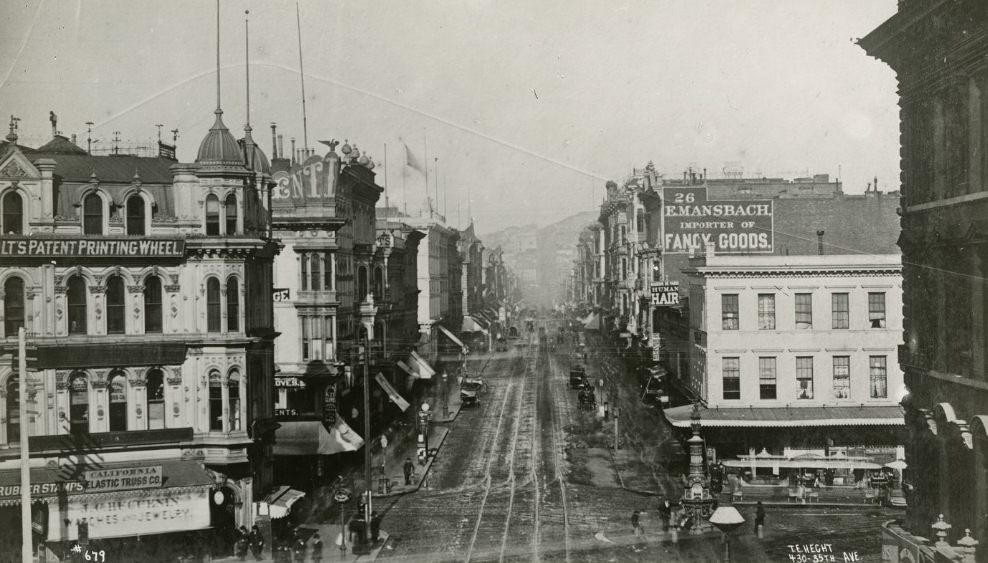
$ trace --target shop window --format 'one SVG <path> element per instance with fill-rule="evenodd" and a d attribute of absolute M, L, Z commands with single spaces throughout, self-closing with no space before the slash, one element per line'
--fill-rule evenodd
<path fill-rule="evenodd" d="M 156 276 L 149 276 L 145 279 L 144 288 L 145 326 L 145 333 L 161 333 L 163 329 L 162 302 L 162 284 L 160 279 Z"/>
<path fill-rule="evenodd" d="M 67 283 L 68 330 L 69 334 L 87 334 L 87 289 L 85 280 L 79 276 L 73 276 Z"/>
<path fill-rule="evenodd" d="M 237 228 L 238 208 L 236 196 L 230 193 L 225 200 L 225 233 L 227 236 L 237 234 Z"/>
<path fill-rule="evenodd" d="M 115 371 L 111 373 L 108 387 L 109 399 L 109 427 L 110 431 L 127 431 L 127 414 L 126 377 L 124 373 L 120 371 Z"/>
<path fill-rule="evenodd" d="M 813 399 L 813 357 L 796 357 L 797 399 Z"/>
<path fill-rule="evenodd" d="M 23 213 L 23 199 L 21 195 L 14 191 L 9 191 L 0 202 L 0 207 L 2 207 L 2 224 L 0 224 L 0 232 L 7 234 L 24 234 L 23 222 L 24 220 Z"/>
<path fill-rule="evenodd" d="M 16 336 L 20 327 L 25 327 L 25 303 L 24 282 L 22 278 L 14 276 L 7 279 L 4 283 L 3 289 L 4 293 L 4 334 L 7 336 Z"/>
<path fill-rule="evenodd" d="M 759 330 L 775 330 L 776 326 L 775 319 L 775 294 L 758 294 L 758 326 Z"/>
<path fill-rule="evenodd" d="M 241 427 L 240 381 L 239 371 L 234 369 L 229 373 L 228 393 L 229 415 L 229 427 L 230 431 L 239 431 Z"/>
<path fill-rule="evenodd" d="M 759 357 L 759 377 L 760 399 L 765 400 L 775 400 L 777 397 L 777 366 L 775 357 Z"/>
<path fill-rule="evenodd" d="M 149 430 L 162 429 L 166 427 L 165 421 L 164 376 L 162 370 L 158 369 L 152 369 L 147 372 L 146 379 L 146 411 Z"/>
<path fill-rule="evenodd" d="M 223 431 L 223 390 L 220 372 L 213 370 L 209 375 L 209 431 Z"/>
<path fill-rule="evenodd" d="M 881 292 L 871 292 L 868 294 L 869 316 L 870 328 L 885 328 L 886 324 L 886 317 L 885 294 Z"/>
<path fill-rule="evenodd" d="M 19 389 L 19 381 L 18 376 L 12 374 L 8 379 L 6 386 L 6 415 L 7 443 L 20 443 L 20 425 L 21 421 L 20 416 L 21 411 Z"/>
<path fill-rule="evenodd" d="M 301 286 L 301 290 L 305 291 L 309 289 L 309 254 L 303 252 L 300 256 Z"/>
<path fill-rule="evenodd" d="M 833 359 L 833 387 L 835 399 L 848 399 L 850 396 L 850 356 L 835 356 Z"/>
<path fill-rule="evenodd" d="M 207 236 L 216 236 L 220 234 L 220 207 L 218 198 L 212 194 L 206 197 L 205 208 L 205 227 Z"/>
<path fill-rule="evenodd" d="M 125 334 L 125 319 L 126 313 L 124 280 L 119 276 L 112 276 L 107 280 L 106 301 L 106 312 L 107 334 Z"/>
<path fill-rule="evenodd" d="M 812 328 L 812 294 L 808 293 L 797 293 L 795 296 L 795 325 L 797 329 L 808 329 Z"/>
<path fill-rule="evenodd" d="M 832 329 L 849 329 L 849 293 L 832 293 Z"/>
<path fill-rule="evenodd" d="M 887 398 L 887 360 L 886 356 L 870 356 L 870 395 L 872 399 L 883 398 Z"/>
<path fill-rule="evenodd" d="M 70 406 L 69 419 L 70 431 L 74 434 L 85 433 L 89 431 L 89 398 L 88 381 L 86 375 L 80 372 L 76 372 L 70 377 L 69 384 L 69 402 Z"/>
<path fill-rule="evenodd" d="M 740 377 L 740 362 L 738 357 L 726 357 L 722 359 L 723 387 L 723 400 L 740 400 L 741 396 Z"/>
<path fill-rule="evenodd" d="M 221 332 L 221 301 L 220 282 L 214 277 L 210 277 L 207 281 L 206 295 L 207 299 L 207 332 Z"/>
<path fill-rule="evenodd" d="M 722 330 L 739 330 L 739 303 L 737 294 L 723 294 L 721 299 L 722 303 Z"/>
<path fill-rule="evenodd" d="M 227 281 L 227 290 L 226 294 L 227 306 L 227 331 L 232 332 L 238 332 L 240 327 L 239 322 L 240 317 L 239 304 L 239 298 L 240 294 L 239 285 L 237 278 L 230 276 Z"/>
<path fill-rule="evenodd" d="M 103 235 L 103 201 L 100 196 L 94 193 L 91 193 L 83 199 L 83 233 L 89 235 Z"/>
<path fill-rule="evenodd" d="M 126 206 L 126 227 L 128 235 L 146 235 L 146 202 L 140 195 L 132 195 L 127 199 Z"/>

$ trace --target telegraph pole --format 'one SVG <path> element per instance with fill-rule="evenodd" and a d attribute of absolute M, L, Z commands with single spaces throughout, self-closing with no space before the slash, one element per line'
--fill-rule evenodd
<path fill-rule="evenodd" d="M 31 518 L 30 469 L 28 439 L 27 381 L 26 332 L 24 327 L 20 327 L 18 334 L 18 381 L 20 417 L 20 472 L 22 555 L 22 561 L 33 561 Z"/>

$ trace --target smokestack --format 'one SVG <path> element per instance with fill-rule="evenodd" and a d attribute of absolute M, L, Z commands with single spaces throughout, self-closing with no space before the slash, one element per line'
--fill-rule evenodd
<path fill-rule="evenodd" d="M 824 255 L 824 248 L 823 237 L 826 231 L 820 230 L 816 232 L 818 239 L 818 255 Z"/>
<path fill-rule="evenodd" d="M 292 164 L 295 164 L 296 160 L 296 149 L 295 145 L 297 140 L 293 137 L 290 139 L 291 145 Z"/>
<path fill-rule="evenodd" d="M 272 159 L 278 158 L 278 147 L 276 129 L 277 126 L 275 122 L 271 122 L 270 126 L 272 134 Z"/>
<path fill-rule="evenodd" d="M 278 133 L 277 137 L 278 143 L 278 147 L 277 152 L 280 156 L 280 158 L 284 158 L 284 154 L 283 135 Z"/>

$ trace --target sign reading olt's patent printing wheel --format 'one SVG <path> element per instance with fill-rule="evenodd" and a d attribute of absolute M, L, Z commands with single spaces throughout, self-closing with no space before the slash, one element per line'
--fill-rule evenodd
<path fill-rule="evenodd" d="M 682 254 L 704 251 L 708 245 L 713 245 L 716 254 L 773 253 L 773 200 L 709 200 L 706 186 L 672 186 L 663 188 L 663 251 L 670 254 Z"/>

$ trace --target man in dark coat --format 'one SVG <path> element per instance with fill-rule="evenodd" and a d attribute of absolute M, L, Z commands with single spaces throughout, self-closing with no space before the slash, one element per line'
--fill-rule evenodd
<path fill-rule="evenodd" d="M 410 458 L 406 458 L 406 460 L 403 466 L 404 477 L 406 486 L 411 485 L 411 478 L 414 472 L 414 465 Z"/>
<path fill-rule="evenodd" d="M 249 542 L 251 551 L 255 558 L 260 561 L 264 546 L 264 538 L 256 523 L 252 528 L 252 529 L 249 535 Z"/>

